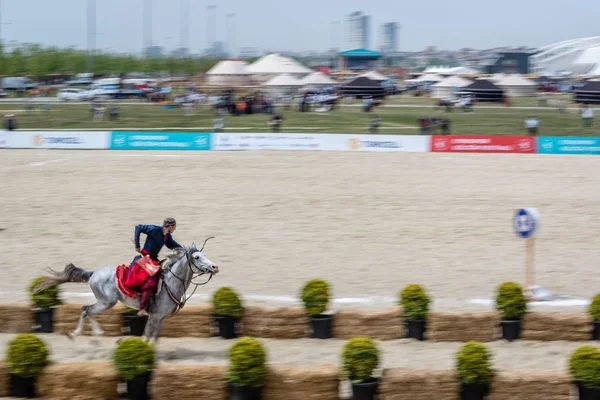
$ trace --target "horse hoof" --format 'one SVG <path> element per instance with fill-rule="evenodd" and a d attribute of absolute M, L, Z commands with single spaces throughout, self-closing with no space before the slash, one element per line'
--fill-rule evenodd
<path fill-rule="evenodd" d="M 69 332 L 65 332 L 64 335 L 72 341 L 74 340 L 74 338 L 73 334 Z"/>

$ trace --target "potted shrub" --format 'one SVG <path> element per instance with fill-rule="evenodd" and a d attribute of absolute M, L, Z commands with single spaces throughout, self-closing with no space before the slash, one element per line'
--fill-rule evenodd
<path fill-rule="evenodd" d="M 511 341 L 519 339 L 521 330 L 521 320 L 527 311 L 527 300 L 520 285 L 513 282 L 506 282 L 499 287 L 496 300 L 496 308 L 501 314 L 502 338 Z"/>
<path fill-rule="evenodd" d="M 31 305 L 32 303 L 35 318 L 36 330 L 40 332 L 49 333 L 53 332 L 53 320 L 54 308 L 64 303 L 60 298 L 60 290 L 58 286 L 50 287 L 37 293 L 34 293 L 34 289 L 46 279 L 43 277 L 37 277 L 30 283 L 29 290 L 31 297 Z"/>
<path fill-rule="evenodd" d="M 152 371 L 156 363 L 155 348 L 142 338 L 134 337 L 128 337 L 120 341 L 117 346 L 113 355 L 113 363 L 116 368 L 118 376 L 126 382 L 127 386 L 127 398 L 131 400 L 148 400 L 148 385 Z"/>
<path fill-rule="evenodd" d="M 588 308 L 588 312 L 593 319 L 593 325 L 594 327 L 592 337 L 593 340 L 600 340 L 600 293 L 593 298 L 591 303 Z"/>
<path fill-rule="evenodd" d="M 407 337 L 423 341 L 426 327 L 426 318 L 431 300 L 421 285 L 412 284 L 407 286 L 400 292 L 399 305 L 403 307 L 404 317 L 407 329 Z"/>
<path fill-rule="evenodd" d="M 585 345 L 579 347 L 571 356 L 569 362 L 569 370 L 574 382 L 578 388 L 580 400 L 595 400 L 600 398 L 600 350 L 593 346 Z"/>
<path fill-rule="evenodd" d="M 123 316 L 124 325 L 127 329 L 126 335 L 139 337 L 143 335 L 147 321 L 147 316 L 137 316 L 138 310 L 129 307 L 125 307 L 121 312 L 122 318 Z"/>
<path fill-rule="evenodd" d="M 307 282 L 303 288 L 301 294 L 301 299 L 304 304 L 305 310 L 309 317 L 312 331 L 311 338 L 327 339 L 332 337 L 332 326 L 333 316 L 324 314 L 328 306 L 330 293 L 329 284 L 323 280 L 319 279 L 314 279 Z"/>
<path fill-rule="evenodd" d="M 35 389 L 35 384 L 36 378 L 42 373 L 43 369 L 48 363 L 49 352 L 44 342 L 36 336 L 31 334 L 19 334 L 14 339 L 9 342 L 5 362 L 10 378 L 10 396 L 20 398 L 31 398 L 36 396 Z"/>
<path fill-rule="evenodd" d="M 236 330 L 235 331 L 236 323 L 243 317 L 243 306 L 239 297 L 235 291 L 228 287 L 222 287 L 214 293 L 212 302 L 213 304 L 213 319 L 218 323 L 219 336 L 225 339 L 232 339 L 237 337 Z"/>
<path fill-rule="evenodd" d="M 489 388 L 494 375 L 491 365 L 491 354 L 485 345 L 478 342 L 471 341 L 464 344 L 457 353 L 456 358 L 456 365 L 457 373 L 460 383 L 460 394 L 461 400 L 483 400 L 489 392 Z"/>
<path fill-rule="evenodd" d="M 243 337 L 232 346 L 229 351 L 229 364 L 227 379 L 229 384 L 230 394 L 230 399 L 235 400 L 260 400 L 262 397 L 262 389 L 266 382 L 266 353 L 260 341 L 254 338 L 248 337 Z"/>
<path fill-rule="evenodd" d="M 342 351 L 342 361 L 343 365 L 342 369 L 344 377 L 351 381 L 352 386 L 353 400 L 372 400 L 376 398 L 378 387 L 378 380 L 372 377 L 374 369 L 379 365 L 379 351 L 376 346 L 374 341 L 369 337 L 355 337 L 346 342 Z"/>

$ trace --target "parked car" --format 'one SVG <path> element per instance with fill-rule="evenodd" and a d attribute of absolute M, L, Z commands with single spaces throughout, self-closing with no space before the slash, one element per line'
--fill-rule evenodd
<path fill-rule="evenodd" d="M 80 89 L 72 88 L 63 88 L 65 89 L 60 89 L 57 95 L 57 99 L 61 101 L 85 101 L 90 99 L 88 92 Z"/>

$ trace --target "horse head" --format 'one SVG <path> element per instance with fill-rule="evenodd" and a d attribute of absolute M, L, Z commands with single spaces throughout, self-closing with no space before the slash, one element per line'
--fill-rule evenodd
<path fill-rule="evenodd" d="M 185 249 L 187 255 L 190 268 L 196 273 L 203 274 L 211 274 L 216 275 L 219 271 L 219 267 L 214 263 L 206 257 L 202 251 L 206 243 L 210 238 L 205 240 L 202 249 L 198 250 L 195 243 Z"/>

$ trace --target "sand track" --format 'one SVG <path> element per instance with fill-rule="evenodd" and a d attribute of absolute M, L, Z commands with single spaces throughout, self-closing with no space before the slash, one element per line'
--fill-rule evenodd
<path fill-rule="evenodd" d="M 0 231 L 4 278 L 0 286 L 0 302 L 28 302 L 24 287 L 46 267 L 62 268 L 68 261 L 89 269 L 130 261 L 134 255 L 131 240 L 135 223 L 160 223 L 165 216 L 175 216 L 180 224 L 174 238 L 182 244 L 201 243 L 207 235 L 217 237 L 207 245 L 206 255 L 221 266 L 221 273 L 194 301 L 205 301 L 219 286 L 230 285 L 244 295 L 252 295 L 246 302 L 273 304 L 278 295 L 280 305 L 295 297 L 306 280 L 317 276 L 331 282 L 335 298 L 368 298 L 364 303 L 336 302 L 332 307 L 389 307 L 402 286 L 415 282 L 425 285 L 436 300 L 435 310 L 488 309 L 487 305 L 467 304 L 472 298 L 491 299 L 498 284 L 508 280 L 523 281 L 524 245 L 513 234 L 510 220 L 516 207 L 537 206 L 542 213 L 543 232 L 537 244 L 537 283 L 555 292 L 585 299 L 599 292 L 597 238 L 600 231 L 600 157 L 585 156 L 497 155 L 295 152 L 152 152 L 0 150 Z M 87 286 L 68 284 L 65 290 L 82 295 L 68 297 L 70 302 L 90 303 Z M 581 312 L 581 307 L 549 307 L 556 311 Z"/>

